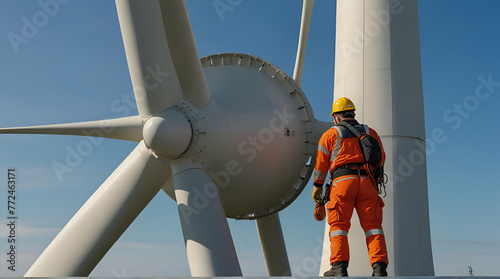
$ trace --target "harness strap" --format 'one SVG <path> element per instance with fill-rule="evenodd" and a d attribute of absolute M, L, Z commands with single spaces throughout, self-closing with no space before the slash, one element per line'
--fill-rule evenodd
<path fill-rule="evenodd" d="M 349 175 L 363 175 L 367 176 L 368 175 L 366 170 L 364 169 L 359 169 L 341 168 L 337 168 L 332 172 L 331 177 L 331 179 L 332 181 L 339 177 Z"/>

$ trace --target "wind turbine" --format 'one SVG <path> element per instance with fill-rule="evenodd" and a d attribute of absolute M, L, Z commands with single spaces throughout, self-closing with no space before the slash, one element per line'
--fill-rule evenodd
<path fill-rule="evenodd" d="M 291 275 L 278 213 L 292 202 L 301 192 L 311 176 L 318 137 L 332 124 L 315 121 L 312 109 L 300 87 L 300 80 L 313 1 L 305 1 L 302 26 L 294 79 L 269 62 L 254 56 L 234 53 L 213 55 L 199 59 L 184 0 L 115 0 L 139 116 L 79 123 L 1 129 L 0 133 L 87 135 L 86 131 L 97 129 L 103 131 L 95 136 L 139 142 L 137 146 L 66 225 L 28 271 L 25 276 L 48 277 L 88 276 L 105 254 L 157 193 L 162 189 L 177 202 L 190 269 L 192 276 L 242 276 L 241 271 L 226 218 L 255 219 L 269 275 Z M 152 72 L 161 76 L 162 83 L 151 83 Z M 112 128 L 104 131 L 100 127 Z"/>
<path fill-rule="evenodd" d="M 218 54 L 199 59 L 184 2 L 180 0 L 116 0 L 121 29 L 138 109 L 138 116 L 100 121 L 32 127 L 0 129 L 0 133 L 14 133 L 88 135 L 85 131 L 107 127 L 113 127 L 96 136 L 139 142 L 135 149 L 102 185 L 59 234 L 30 269 L 25 276 L 87 276 L 111 247 L 161 188 L 177 202 L 192 276 L 239 276 L 241 272 L 226 218 L 255 219 L 269 275 L 289 275 L 290 271 L 278 214 L 300 194 L 311 176 L 318 138 L 332 124 L 315 120 L 312 109 L 300 87 L 302 69 L 313 0 L 304 0 L 299 47 L 293 79 L 269 62 L 254 56 L 242 54 Z M 358 118 L 378 130 L 388 154 L 386 169 L 389 175 L 384 222 L 390 257 L 389 273 L 396 275 L 433 275 L 432 255 L 430 245 L 425 160 L 417 151 L 425 149 L 425 142 L 418 34 L 417 0 L 338 0 L 335 81 L 335 95 L 352 97 L 358 108 Z M 363 232 L 356 236 L 354 225 L 350 235 L 353 253 L 350 271 L 352 275 L 368 274 Z M 405 173 L 402 158 L 418 160 L 419 164 L 413 164 L 411 174 Z M 328 268 L 329 239 L 326 235 L 322 271 Z M 150 83 L 151 72 L 161 75 L 162 83 Z"/>

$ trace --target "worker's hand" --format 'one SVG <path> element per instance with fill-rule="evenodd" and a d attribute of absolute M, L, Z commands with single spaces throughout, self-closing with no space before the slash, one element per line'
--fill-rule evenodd
<path fill-rule="evenodd" d="M 319 203 L 322 199 L 322 195 L 323 189 L 322 187 L 317 187 L 315 185 L 312 194 L 312 199 L 313 199 L 315 203 Z"/>

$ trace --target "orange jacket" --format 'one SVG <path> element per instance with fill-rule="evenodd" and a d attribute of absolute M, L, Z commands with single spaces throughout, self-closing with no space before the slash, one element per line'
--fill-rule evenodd
<path fill-rule="evenodd" d="M 348 164 L 364 164 L 364 159 L 358 138 L 347 129 L 347 128 L 339 126 L 334 126 L 323 134 L 319 142 L 314 173 L 314 185 L 319 187 L 323 185 L 328 174 L 339 167 Z M 369 131 L 369 135 L 376 139 L 380 145 L 382 150 L 382 158 L 381 165 L 385 162 L 385 154 L 381 140 L 377 133 L 372 129 L 365 125 L 361 125 L 364 129 L 368 128 Z M 360 125 L 355 119 L 345 121 L 353 126 Z"/>

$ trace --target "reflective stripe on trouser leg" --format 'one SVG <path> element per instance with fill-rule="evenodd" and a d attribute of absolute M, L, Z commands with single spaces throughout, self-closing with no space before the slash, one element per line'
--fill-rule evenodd
<path fill-rule="evenodd" d="M 348 232 L 347 231 L 339 230 L 333 230 L 335 231 L 331 231 L 330 234 L 330 238 L 331 238 L 338 235 L 341 236 L 346 236 L 346 237 L 348 236 Z"/>
<path fill-rule="evenodd" d="M 373 230 L 369 230 L 365 232 L 365 236 L 368 237 L 372 235 L 379 234 L 384 235 L 384 233 L 382 229 L 371 229 Z"/>
<path fill-rule="evenodd" d="M 373 229 L 365 232 L 366 238 L 366 244 L 368 249 L 368 253 L 370 258 L 370 265 L 372 265 L 376 262 L 384 262 L 388 265 L 388 258 L 385 237 L 382 229 Z"/>
<path fill-rule="evenodd" d="M 330 242 L 331 240 L 330 249 L 331 253 L 330 260 L 330 264 L 333 264 L 335 262 L 349 261 L 349 248 L 347 235 L 347 231 L 339 230 L 335 230 L 330 232 Z"/>
<path fill-rule="evenodd" d="M 349 246 L 347 234 L 351 225 L 350 222 L 354 208 L 360 180 L 357 176 L 346 176 L 338 178 L 334 181 L 335 187 L 331 187 L 330 201 L 326 207 L 328 211 L 328 223 L 330 226 L 330 239 L 331 243 L 330 247 L 331 251 L 330 263 L 345 261 L 349 261 Z"/>
<path fill-rule="evenodd" d="M 378 262 L 383 262 L 388 263 L 388 259 L 387 250 L 384 233 L 382 226 L 383 216 L 383 208 L 384 204 L 383 201 L 378 194 L 370 179 L 360 179 L 361 183 L 358 192 L 356 208 L 361 225 L 365 233 L 367 246 L 371 264 Z"/>

